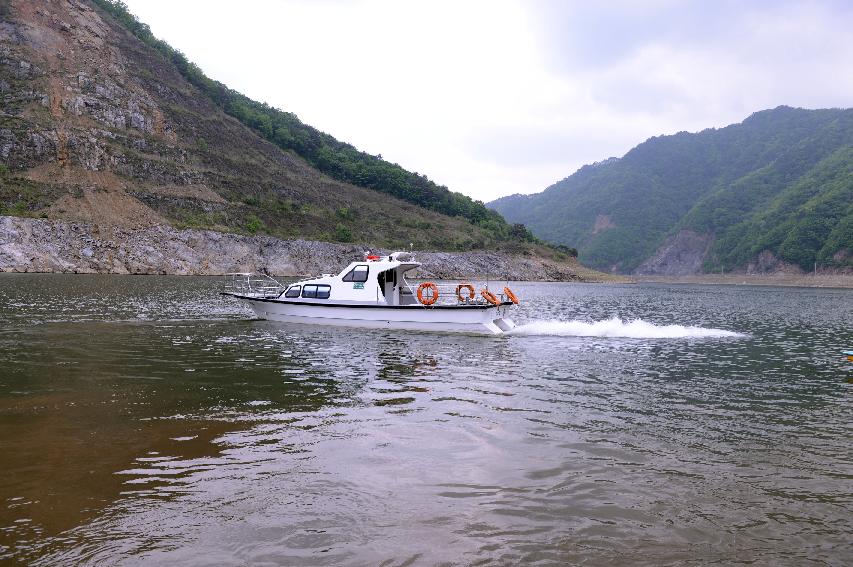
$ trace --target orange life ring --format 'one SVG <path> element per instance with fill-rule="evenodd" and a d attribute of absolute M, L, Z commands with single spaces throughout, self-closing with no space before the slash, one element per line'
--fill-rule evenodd
<path fill-rule="evenodd" d="M 500 305 L 500 301 L 495 294 L 486 289 L 481 290 L 481 295 L 490 303 L 494 305 Z"/>
<path fill-rule="evenodd" d="M 435 283 L 429 282 L 425 282 L 420 284 L 417 290 L 417 296 L 420 303 L 426 306 L 434 304 L 438 299 L 439 294 L 438 292 L 438 288 Z M 432 293 L 431 297 L 424 297 L 423 293 L 426 288 L 432 289 Z"/>
<path fill-rule="evenodd" d="M 515 304 L 517 305 L 519 304 L 519 300 L 509 287 L 504 287 L 503 291 L 507 298 Z"/>
<path fill-rule="evenodd" d="M 456 288 L 456 293 L 457 297 L 460 302 L 473 299 L 475 296 L 475 289 L 473 285 L 465 283 L 467 284 L 458 284 Z M 464 289 L 468 290 L 467 298 L 460 293 Z"/>

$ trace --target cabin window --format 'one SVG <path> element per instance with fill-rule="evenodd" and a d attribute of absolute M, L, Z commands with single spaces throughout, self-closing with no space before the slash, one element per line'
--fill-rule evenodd
<path fill-rule="evenodd" d="M 315 285 L 311 284 L 309 285 L 304 285 L 301 293 L 301 297 L 304 298 L 328 299 L 330 296 L 330 291 L 331 287 L 328 285 Z"/>
<path fill-rule="evenodd" d="M 366 282 L 368 278 L 369 266 L 365 265 L 357 265 L 345 275 L 342 279 L 345 282 Z"/>
<path fill-rule="evenodd" d="M 305 285 L 302 290 L 301 295 L 302 298 L 316 298 L 317 292 L 317 285 Z"/>
<path fill-rule="evenodd" d="M 285 298 L 297 298 L 300 296 L 301 286 L 299 285 L 295 285 L 288 288 L 285 294 Z"/>

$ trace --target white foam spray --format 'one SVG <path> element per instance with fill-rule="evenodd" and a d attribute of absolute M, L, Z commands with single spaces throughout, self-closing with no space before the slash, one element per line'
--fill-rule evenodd
<path fill-rule="evenodd" d="M 639 319 L 630 321 L 624 321 L 617 317 L 595 322 L 586 322 L 577 320 L 567 321 L 533 321 L 519 326 L 508 333 L 514 335 L 536 335 L 594 337 L 633 338 L 668 339 L 683 338 L 696 338 L 745 337 L 743 334 L 727 330 L 678 325 L 657 325 Z"/>

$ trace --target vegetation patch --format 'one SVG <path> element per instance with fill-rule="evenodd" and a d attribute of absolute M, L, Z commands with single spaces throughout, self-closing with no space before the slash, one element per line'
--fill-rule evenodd
<path fill-rule="evenodd" d="M 28 217 L 46 217 L 45 209 L 55 202 L 61 191 L 54 187 L 11 175 L 6 166 L 0 165 L 0 205 L 0 215 Z"/>

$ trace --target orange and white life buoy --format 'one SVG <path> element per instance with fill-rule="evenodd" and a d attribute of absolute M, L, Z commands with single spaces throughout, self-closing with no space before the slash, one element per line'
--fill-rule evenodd
<path fill-rule="evenodd" d="M 425 282 L 420 284 L 417 290 L 417 296 L 420 303 L 426 306 L 432 305 L 438 300 L 439 294 L 437 285 L 431 282 Z M 431 290 L 431 295 L 426 297 L 424 296 L 424 292 L 427 288 Z"/>
<path fill-rule="evenodd" d="M 459 284 L 456 288 L 456 294 L 459 301 L 462 302 L 466 300 L 472 300 L 475 296 L 475 289 L 473 285 L 465 283 Z M 465 289 L 468 289 L 467 297 L 463 296 L 461 292 Z"/>
<path fill-rule="evenodd" d="M 517 305 L 519 304 L 519 300 L 509 287 L 504 287 L 503 289 L 504 293 L 508 299 Z"/>
<path fill-rule="evenodd" d="M 481 290 L 481 295 L 490 303 L 494 305 L 500 305 L 500 301 L 495 294 L 486 289 Z"/>

